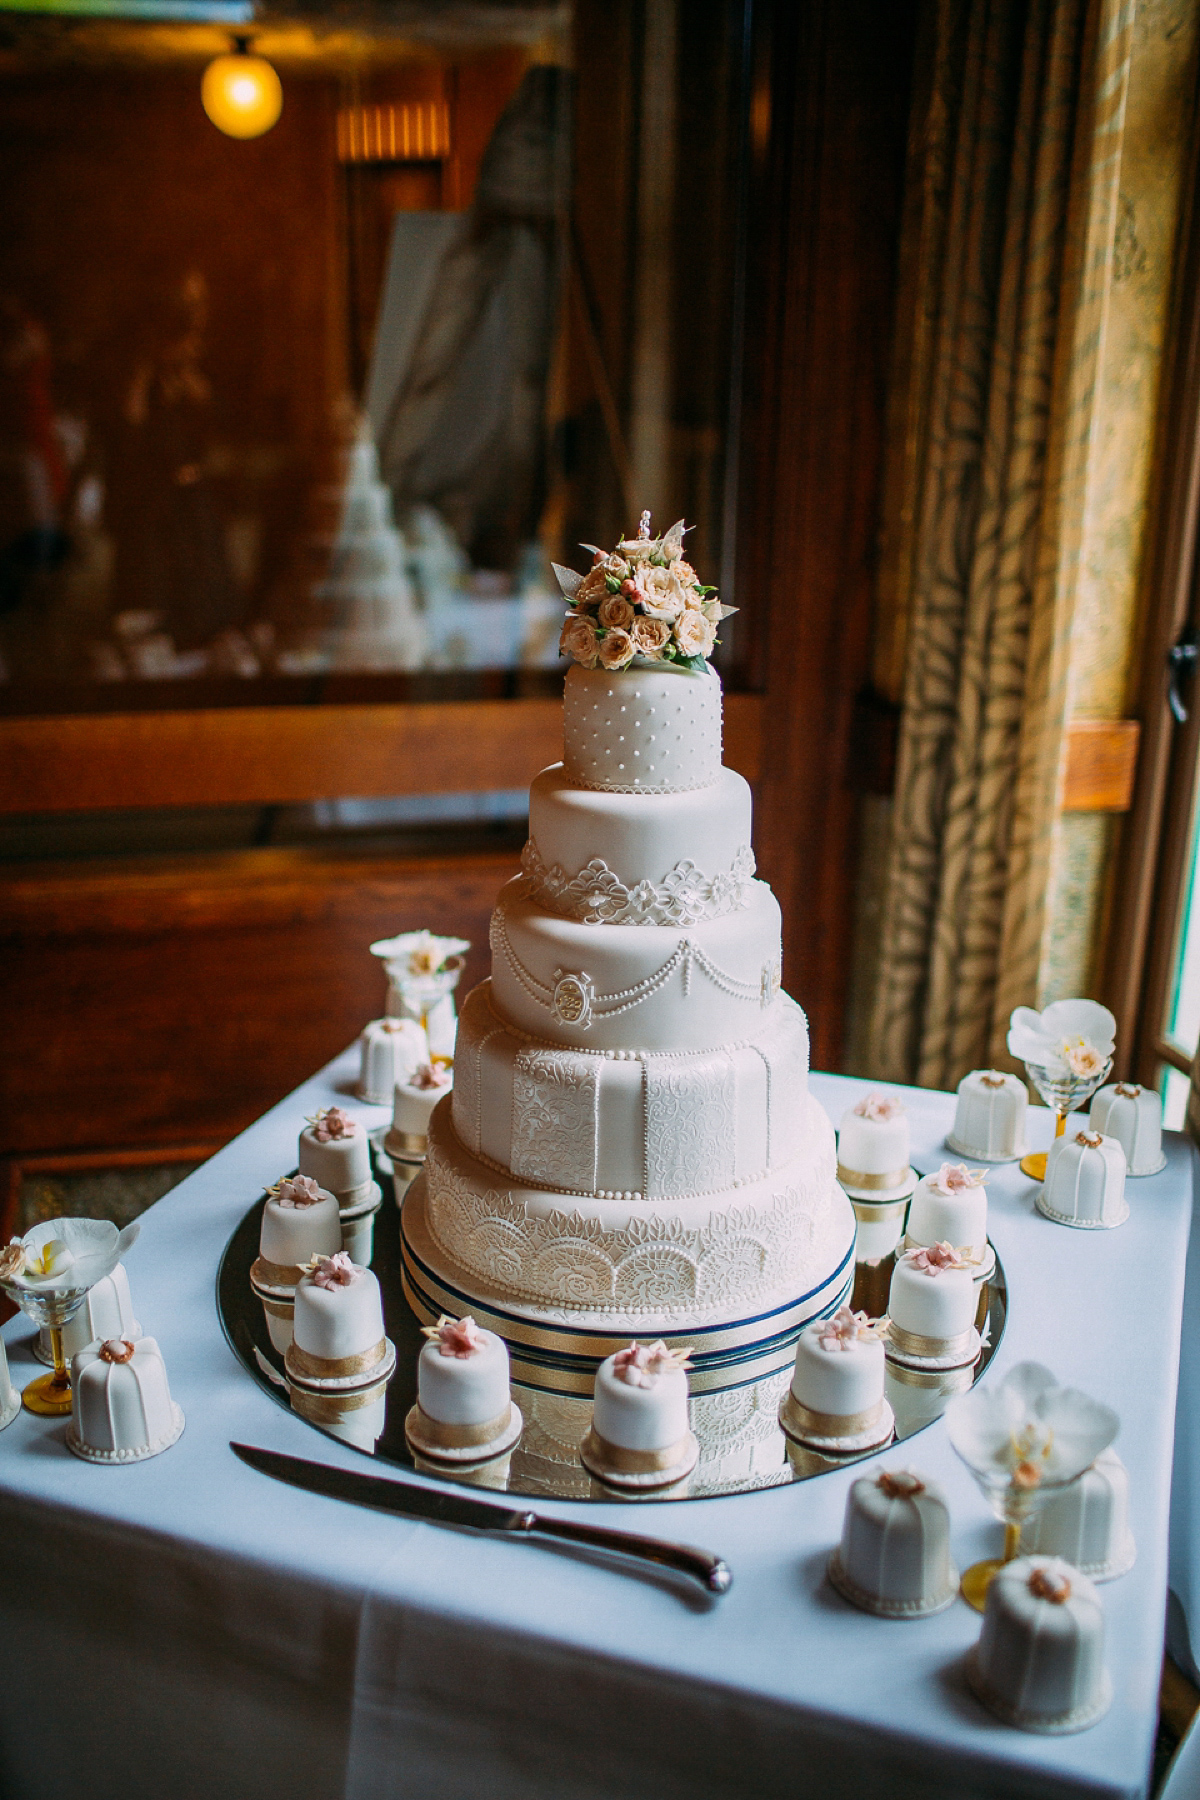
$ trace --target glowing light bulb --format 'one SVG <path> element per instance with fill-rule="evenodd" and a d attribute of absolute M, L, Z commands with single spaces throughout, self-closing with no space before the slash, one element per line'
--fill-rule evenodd
<path fill-rule="evenodd" d="M 248 139 L 262 135 L 276 123 L 282 110 L 282 89 L 278 75 L 272 65 L 262 57 L 248 53 L 248 39 L 239 38 L 234 52 L 217 57 L 204 71 L 200 95 L 205 112 L 215 126 L 225 134 L 238 139 Z"/>

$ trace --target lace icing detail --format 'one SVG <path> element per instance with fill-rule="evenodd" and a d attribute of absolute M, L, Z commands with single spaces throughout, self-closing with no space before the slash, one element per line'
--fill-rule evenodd
<path fill-rule="evenodd" d="M 618 1229 L 575 1211 L 534 1216 L 512 1192 L 480 1188 L 452 1165 L 432 1141 L 427 1161 L 428 1221 L 434 1238 L 462 1270 L 479 1279 L 487 1292 L 566 1310 L 618 1310 L 631 1316 L 731 1309 L 800 1289 L 811 1272 L 818 1243 L 818 1223 L 826 1221 L 834 1188 L 817 1174 L 780 1190 L 767 1206 L 736 1213 L 712 1212 L 704 1226 L 692 1227 L 677 1219 L 634 1217 Z"/>
<path fill-rule="evenodd" d="M 547 868 L 532 836 L 525 844 L 520 861 L 528 895 L 556 914 L 589 924 L 688 926 L 717 918 L 748 906 L 756 861 L 749 845 L 740 846 L 728 871 L 709 877 L 691 860 L 680 861 L 658 884 L 644 880 L 631 888 L 621 881 L 602 858 L 594 858 L 571 879 L 559 865 Z"/>
<path fill-rule="evenodd" d="M 735 1067 L 731 1056 L 721 1055 L 682 1066 L 660 1068 L 644 1065 L 645 1192 L 653 1195 L 732 1187 L 736 1176 L 737 1118 Z"/>
<path fill-rule="evenodd" d="M 779 993 L 778 963 L 764 963 L 758 981 L 744 981 L 722 970 L 701 947 L 685 937 L 656 972 L 627 988 L 606 994 L 597 992 L 593 978 L 584 971 L 556 970 L 552 984 L 544 983 L 521 963 L 508 937 L 502 909 L 497 906 L 492 917 L 490 935 L 492 951 L 503 955 L 515 979 L 532 999 L 547 1010 L 559 1022 L 587 1029 L 594 1018 L 612 1018 L 632 1010 L 664 986 L 677 969 L 681 970 L 685 998 L 690 994 L 694 971 L 698 970 L 716 987 L 733 998 L 757 1003 L 765 1011 Z"/>
<path fill-rule="evenodd" d="M 560 1052 L 522 1049 L 514 1065 L 512 1096 L 512 1169 L 519 1179 L 552 1186 L 562 1178 L 574 1190 L 593 1191 L 597 1178 L 598 1114 L 600 1066 L 594 1059 Z"/>

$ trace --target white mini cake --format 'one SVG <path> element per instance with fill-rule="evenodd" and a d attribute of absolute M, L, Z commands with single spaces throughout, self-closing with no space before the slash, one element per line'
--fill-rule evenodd
<path fill-rule="evenodd" d="M 385 1336 L 379 1281 L 369 1270 L 354 1264 L 341 1250 L 330 1257 L 316 1257 L 296 1287 L 292 1342 L 285 1353 L 285 1369 L 291 1379 L 313 1386 L 358 1387 L 382 1378 L 387 1363 L 394 1365 L 394 1351 Z"/>
<path fill-rule="evenodd" d="M 1089 1579 L 1061 1559 L 1038 1556 L 1020 1558 L 1000 1567 L 989 1586 L 981 1637 L 967 1656 L 967 1680 L 979 1700 L 1008 1725 L 1043 1734 L 1065 1734 L 1090 1727 L 1106 1712 L 1111 1700 L 1111 1684 L 1104 1666 L 1104 1621 L 1099 1597 Z"/>
<path fill-rule="evenodd" d="M 941 1489 L 928 1478 L 908 1470 L 884 1470 L 855 1480 L 848 1493 L 841 1543 L 831 1556 L 828 1571 L 831 1584 L 855 1606 L 883 1617 L 915 1617 L 940 1612 L 953 1603 L 958 1591 L 958 1574 L 949 1557 L 949 1514 Z"/>
<path fill-rule="evenodd" d="M 1037 1193 L 1037 1208 L 1053 1221 L 1087 1229 L 1112 1229 L 1126 1221 L 1129 1211 L 1125 1196 L 1126 1157 L 1117 1138 L 1083 1130 L 1056 1138 L 1050 1148 L 1044 1184 Z"/>
<path fill-rule="evenodd" d="M 63 1354 L 68 1361 L 77 1353 L 94 1342 L 110 1338 L 122 1338 L 136 1342 L 142 1335 L 141 1327 L 134 1316 L 127 1276 L 122 1264 L 118 1263 L 110 1274 L 104 1277 L 89 1290 L 80 1309 L 63 1328 Z M 35 1347 L 35 1353 L 43 1362 L 54 1365 L 48 1329 L 42 1328 Z"/>
<path fill-rule="evenodd" d="M 317 1113 L 300 1134 L 298 1152 L 300 1174 L 316 1181 L 320 1187 L 333 1194 L 342 1210 L 353 1210 L 372 1197 L 373 1180 L 371 1175 L 369 1141 L 363 1125 L 336 1106 Z"/>
<path fill-rule="evenodd" d="M 417 1020 L 388 1017 L 368 1023 L 360 1038 L 361 1065 L 358 1092 L 361 1099 L 371 1104 L 386 1105 L 390 1103 L 397 1083 L 408 1078 L 418 1065 L 428 1060 L 429 1050 L 425 1032 Z"/>
<path fill-rule="evenodd" d="M 336 1198 L 309 1177 L 299 1176 L 283 1180 L 269 1192 L 261 1223 L 259 1260 L 252 1268 L 251 1279 L 262 1285 L 274 1287 L 295 1286 L 304 1265 L 314 1256 L 330 1256 L 342 1248 L 341 1222 Z"/>
<path fill-rule="evenodd" d="M 1114 1449 L 1106 1448 L 1080 1478 L 1052 1496 L 1026 1524 L 1021 1539 L 1023 1551 L 1061 1557 L 1094 1581 L 1113 1580 L 1133 1567 L 1136 1551 L 1129 1523 L 1129 1482 L 1126 1468 Z"/>
<path fill-rule="evenodd" d="M 988 1069 L 971 1071 L 958 1085 L 954 1126 L 946 1141 L 949 1148 L 974 1159 L 999 1162 L 1015 1160 L 1024 1153 L 1028 1095 L 1024 1083 L 1014 1074 Z"/>
<path fill-rule="evenodd" d="M 429 1120 L 435 1105 L 452 1090 L 453 1068 L 442 1060 L 420 1064 L 407 1082 L 397 1082 L 394 1092 L 393 1123 L 383 1145 L 389 1156 L 400 1158 L 424 1157 L 426 1151 Z"/>
<path fill-rule="evenodd" d="M 910 1136 L 908 1115 L 902 1103 L 892 1096 L 872 1092 L 844 1114 L 839 1128 L 837 1181 L 851 1197 L 880 1201 L 898 1198 L 911 1190 L 917 1178 L 909 1168 Z"/>
<path fill-rule="evenodd" d="M 987 1255 L 987 1197 L 984 1188 L 986 1171 L 969 1169 L 963 1164 L 942 1164 L 939 1170 L 922 1178 L 914 1192 L 910 1207 L 906 1238 L 906 1246 L 920 1248 L 948 1241 L 976 1265 L 974 1273 L 978 1274 Z"/>
<path fill-rule="evenodd" d="M 82 1459 L 102 1463 L 125 1463 L 143 1460 L 164 1451 L 176 1441 L 185 1426 L 182 1410 L 171 1400 L 165 1367 L 156 1341 L 144 1336 L 136 1344 L 124 1339 L 110 1339 L 82 1350 L 72 1360 L 72 1419 L 67 1431 L 67 1446 Z"/>
<path fill-rule="evenodd" d="M 889 1440 L 895 1423 L 884 1397 L 885 1363 L 883 1343 L 865 1315 L 844 1306 L 830 1319 L 809 1324 L 799 1337 L 791 1386 L 781 1405 L 778 1419 L 786 1435 L 811 1444 L 836 1446 L 844 1450 L 873 1448 Z"/>
<path fill-rule="evenodd" d="M 422 1328 L 427 1341 L 418 1359 L 418 1401 L 406 1417 L 405 1430 L 411 1449 L 427 1457 L 448 1462 L 475 1462 L 509 1452 L 519 1438 L 525 1421 L 511 1398 L 509 1359 L 506 1345 L 495 1333 L 478 1328 L 470 1316 L 455 1320 L 443 1314 L 436 1325 Z"/>
<path fill-rule="evenodd" d="M 886 1354 L 895 1360 L 951 1366 L 973 1361 L 980 1351 L 979 1336 L 973 1325 L 978 1301 L 972 1272 L 963 1262 L 956 1248 L 947 1242 L 906 1252 L 898 1261 L 893 1272 L 889 1296 L 890 1327 Z"/>
<path fill-rule="evenodd" d="M 591 1428 L 580 1449 L 581 1460 L 592 1475 L 617 1486 L 660 1487 L 680 1480 L 694 1468 L 700 1450 L 689 1425 L 687 1367 L 688 1349 L 671 1349 L 661 1340 L 649 1345 L 633 1343 L 601 1362 L 596 1377 Z"/>
<path fill-rule="evenodd" d="M 1089 1117 L 1091 1130 L 1117 1139 L 1125 1151 L 1128 1175 L 1136 1177 L 1157 1173 L 1164 1167 L 1166 1160 L 1162 1145 L 1162 1102 L 1157 1090 L 1123 1082 L 1101 1088 L 1092 1099 Z"/>
<path fill-rule="evenodd" d="M 0 1430 L 13 1421 L 21 1409 L 21 1397 L 12 1384 L 3 1339 L 0 1337 Z"/>

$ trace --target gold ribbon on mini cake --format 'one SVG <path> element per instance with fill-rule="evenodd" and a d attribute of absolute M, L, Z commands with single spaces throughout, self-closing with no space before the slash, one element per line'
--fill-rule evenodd
<path fill-rule="evenodd" d="M 324 1358 L 315 1356 L 301 1349 L 294 1341 L 285 1354 L 285 1365 L 289 1372 L 298 1377 L 325 1379 L 335 1379 L 368 1372 L 384 1360 L 386 1355 L 386 1339 L 382 1337 L 369 1351 L 341 1358 Z"/>
<path fill-rule="evenodd" d="M 904 1330 L 891 1321 L 888 1332 L 888 1340 L 900 1354 L 929 1358 L 939 1358 L 963 1355 L 969 1350 L 976 1335 L 973 1327 L 967 1331 L 951 1337 L 932 1337 Z"/>
<path fill-rule="evenodd" d="M 852 1437 L 868 1431 L 879 1422 L 883 1413 L 883 1399 L 863 1411 L 839 1415 L 815 1410 L 806 1406 L 789 1390 L 784 1402 L 783 1411 L 785 1422 L 798 1432 L 812 1436 L 829 1437 Z"/>
<path fill-rule="evenodd" d="M 353 1412 L 374 1404 L 386 1389 L 386 1383 L 382 1382 L 344 1394 L 315 1394 L 295 1386 L 290 1390 L 293 1409 L 310 1422 L 318 1424 L 336 1424 Z"/>
<path fill-rule="evenodd" d="M 512 1417 L 511 1401 L 501 1413 L 486 1421 L 474 1424 L 450 1424 L 433 1419 L 419 1405 L 414 1409 L 418 1415 L 420 1439 L 424 1445 L 446 1449 L 456 1449 L 487 1445 L 501 1436 L 509 1427 Z"/>
<path fill-rule="evenodd" d="M 427 1153 L 428 1138 L 426 1134 L 401 1131 L 394 1128 L 388 1132 L 384 1142 L 384 1151 L 393 1158 L 409 1159 L 419 1157 L 424 1158 Z"/>
<path fill-rule="evenodd" d="M 893 1189 L 903 1184 L 907 1178 L 909 1172 L 908 1165 L 899 1170 L 881 1174 L 875 1174 L 849 1169 L 839 1162 L 837 1166 L 837 1179 L 842 1185 L 855 1187 L 873 1191 L 883 1191 Z"/>
<path fill-rule="evenodd" d="M 598 1435 L 593 1426 L 583 1442 L 582 1451 L 597 1466 L 610 1469 L 616 1473 L 633 1475 L 655 1473 L 669 1470 L 685 1460 L 688 1454 L 688 1435 L 663 1449 L 642 1451 L 627 1449 L 610 1443 Z"/>
<path fill-rule="evenodd" d="M 251 1267 L 250 1275 L 251 1283 L 271 1287 L 285 1287 L 294 1288 L 298 1283 L 304 1271 L 301 1265 L 281 1265 L 270 1261 L 260 1255 Z"/>

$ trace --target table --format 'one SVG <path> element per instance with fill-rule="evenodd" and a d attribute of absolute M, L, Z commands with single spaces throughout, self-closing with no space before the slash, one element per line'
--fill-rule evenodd
<path fill-rule="evenodd" d="M 387 1518 L 278 1486 L 241 1465 L 227 1448 L 231 1437 L 363 1468 L 364 1459 L 279 1409 L 241 1369 L 221 1337 L 212 1290 L 221 1247 L 261 1187 L 292 1165 L 301 1118 L 337 1100 L 375 1126 L 386 1115 L 347 1099 L 355 1062 L 348 1052 L 155 1205 L 127 1262 L 138 1319 L 160 1343 L 188 1428 L 169 1454 L 132 1468 L 94 1468 L 65 1452 L 64 1425 L 23 1415 L 0 1438 L 0 1617 L 6 1654 L 0 1701 L 0 1791 L 16 1800 L 304 1799 L 387 1800 L 730 1800 L 804 1794 L 930 1800 L 937 1796 L 1138 1796 L 1145 1792 L 1154 1728 L 1167 1580 L 1167 1528 L 1178 1348 L 1196 1157 L 1186 1139 L 1170 1138 L 1166 1171 L 1131 1185 L 1132 1218 L 1117 1233 L 1070 1232 L 1033 1214 L 1031 1186 L 1011 1167 L 989 1178 L 991 1231 L 1011 1281 L 1008 1330 L 988 1380 L 1029 1355 L 1120 1409 L 1139 1557 L 1133 1573 L 1103 1588 L 1116 1700 L 1102 1724 L 1074 1738 L 1042 1739 L 1002 1728 L 966 1693 L 959 1667 L 979 1621 L 961 1602 L 933 1620 L 881 1622 L 850 1610 L 822 1581 L 825 1557 L 838 1536 L 850 1472 L 752 1495 L 644 1508 L 637 1526 L 718 1549 L 736 1571 L 732 1593 L 715 1603 L 655 1576 L 620 1573 L 596 1558 Z M 918 1467 L 946 1488 L 959 1566 L 994 1550 L 1000 1531 L 938 1424 L 883 1460 Z M 937 1165 L 953 1102 L 949 1096 L 907 1090 L 917 1167 Z M 835 1120 L 867 1083 L 815 1076 L 812 1085 Z M 26 1320 L 5 1328 L 17 1381 L 26 1380 Z M 630 1526 L 627 1507 L 554 1508 Z M 1048 1140 L 1051 1115 L 1038 1109 L 1031 1136 Z"/>

